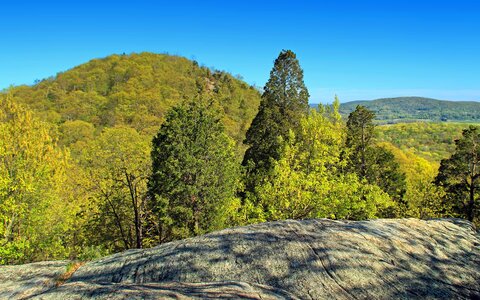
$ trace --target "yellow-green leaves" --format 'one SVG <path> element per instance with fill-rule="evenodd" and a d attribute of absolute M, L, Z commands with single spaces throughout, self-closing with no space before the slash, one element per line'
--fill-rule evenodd
<path fill-rule="evenodd" d="M 91 195 L 97 210 L 94 214 L 90 215 L 92 225 L 96 226 L 96 231 L 91 232 L 95 239 L 113 249 L 141 248 L 143 244 L 143 223 L 146 216 L 146 203 L 147 180 L 150 169 L 150 144 L 148 138 L 139 134 L 135 129 L 126 127 L 106 128 L 98 138 L 86 143 L 80 162 L 86 173 L 87 178 L 85 179 L 86 189 Z"/>
<path fill-rule="evenodd" d="M 62 226 L 72 219 L 68 202 L 62 193 L 62 186 L 66 180 L 66 172 L 69 158 L 67 153 L 58 149 L 52 136 L 54 128 L 50 125 L 34 118 L 30 112 L 7 99 L 0 99 L 0 263 L 9 263 L 48 257 L 53 258 L 63 257 L 66 250 L 61 241 L 66 228 Z"/>
<path fill-rule="evenodd" d="M 364 219 L 380 216 L 383 210 L 393 205 L 389 197 L 378 187 L 361 180 L 354 174 L 344 175 L 341 171 L 345 164 L 341 157 L 341 152 L 344 142 L 344 134 L 343 125 L 338 118 L 338 106 L 331 108 L 320 107 L 318 111 L 312 110 L 309 115 L 303 118 L 300 123 L 300 134 L 296 137 L 292 130 L 286 140 L 281 139 L 280 142 L 283 146 L 279 156 L 279 160 L 272 160 L 272 170 L 256 189 L 258 203 L 264 210 L 266 220 L 277 220 L 289 218 L 299 219 L 306 218 L 333 218 Z"/>

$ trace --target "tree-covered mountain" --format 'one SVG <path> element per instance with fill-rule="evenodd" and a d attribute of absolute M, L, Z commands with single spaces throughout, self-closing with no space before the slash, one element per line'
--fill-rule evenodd
<path fill-rule="evenodd" d="M 199 66 L 196 62 L 180 57 L 147 53 L 127 55 L 113 55 L 103 59 L 96 59 L 33 85 L 12 87 L 0 93 L 0 265 L 47 259 L 77 258 L 83 260 L 127 249 L 144 247 L 231 226 L 293 218 L 361 219 L 387 217 L 466 217 L 478 223 L 479 216 L 456 209 L 460 199 L 450 197 L 452 192 L 434 184 L 440 159 L 445 159 L 453 149 L 452 137 L 457 131 L 447 131 L 441 126 L 422 126 L 413 123 L 374 127 L 374 113 L 361 106 L 343 122 L 338 99 L 330 106 L 319 106 L 317 110 L 307 110 L 308 92 L 303 83 L 302 71 L 294 53 L 284 49 L 277 58 L 263 93 L 226 73 Z M 252 173 L 256 161 L 247 159 L 246 144 L 259 146 L 249 148 L 252 155 L 268 162 L 268 167 Z M 471 212 L 476 212 L 479 193 L 476 188 Z M 427 149 L 417 142 L 429 142 Z M 453 125 L 441 123 L 422 122 L 426 124 Z M 430 150 L 437 155 L 428 157 Z M 274 145 L 265 151 L 265 145 Z"/>
<path fill-rule="evenodd" d="M 245 133 L 258 109 L 260 94 L 257 89 L 227 73 L 200 66 L 196 62 L 180 57 L 160 54 L 142 53 L 127 55 L 114 55 L 101 59 L 96 59 L 33 85 L 12 87 L 0 92 L 0 264 L 70 257 L 90 257 L 133 247 L 153 245 L 157 240 L 151 239 L 151 232 L 155 227 L 153 210 L 145 204 L 152 202 L 147 193 L 147 185 L 152 165 L 151 156 L 153 135 L 159 130 L 170 110 L 187 102 L 198 102 L 202 96 L 211 102 L 211 111 L 219 121 L 233 159 L 231 163 L 238 167 L 243 156 Z M 178 142 L 187 150 L 174 153 L 181 155 L 188 151 L 194 151 L 194 157 L 186 162 L 200 168 L 199 161 L 212 161 L 210 156 L 220 150 L 213 144 L 207 149 L 200 142 L 212 139 L 210 124 L 203 124 L 203 112 L 189 120 L 190 128 L 176 124 L 199 145 L 192 149 L 183 139 Z M 188 175 L 180 179 L 192 183 L 200 178 L 189 177 L 189 168 L 177 167 Z M 210 168 L 223 184 L 222 173 L 216 171 L 213 161 Z M 204 140 L 199 139 L 199 128 L 205 128 Z M 168 139 L 177 141 L 180 137 L 175 134 Z M 185 212 L 176 210 L 176 215 L 183 216 Z M 172 155 L 171 165 L 178 164 Z M 241 181 L 235 178 L 235 184 Z"/>
<path fill-rule="evenodd" d="M 377 121 L 381 123 L 390 123 L 407 122 L 417 120 L 442 121 L 469 122 L 480 122 L 480 102 L 468 101 L 449 101 L 418 97 L 400 97 L 396 98 L 385 98 L 368 101 L 355 101 L 343 103 L 340 108 L 340 113 L 344 116 L 348 116 L 359 104 L 375 112 Z"/>
<path fill-rule="evenodd" d="M 31 86 L 24 85 L 8 89 L 1 97 L 9 94 L 13 101 L 25 105 L 36 113 L 41 119 L 60 126 L 60 131 L 71 131 L 72 122 L 90 128 L 87 122 L 96 129 L 121 125 L 135 128 L 138 132 L 151 136 L 156 132 L 163 121 L 167 110 L 185 99 L 192 99 L 197 95 L 199 88 L 208 91 L 219 103 L 225 113 L 223 120 L 228 133 L 240 144 L 250 123 L 257 111 L 260 100 L 260 94 L 257 89 L 225 72 L 213 70 L 206 67 L 199 66 L 197 62 L 182 57 L 144 52 L 144 53 L 127 55 L 113 55 L 100 59 L 95 59 L 49 78 L 42 80 Z"/>

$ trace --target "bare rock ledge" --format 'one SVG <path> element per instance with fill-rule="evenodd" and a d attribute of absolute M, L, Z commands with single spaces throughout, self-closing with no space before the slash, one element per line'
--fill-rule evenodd
<path fill-rule="evenodd" d="M 189 239 L 163 244 L 153 248 L 130 250 L 90 262 L 80 267 L 66 283 L 57 286 L 59 276 L 66 271 L 67 261 L 33 263 L 25 265 L 0 267 L 0 299 L 196 299 L 440 299 L 480 299 L 480 235 L 469 222 L 457 219 L 420 220 L 412 219 L 384 219 L 364 221 L 338 221 L 318 219 L 301 221 L 289 220 L 228 229 Z"/>

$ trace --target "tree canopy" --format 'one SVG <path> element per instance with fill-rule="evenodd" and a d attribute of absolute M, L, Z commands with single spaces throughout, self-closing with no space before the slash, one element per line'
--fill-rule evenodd
<path fill-rule="evenodd" d="M 166 239 L 186 237 L 203 233 L 216 229 L 223 228 L 228 222 L 230 217 L 229 213 L 237 204 L 235 196 L 239 182 L 239 168 L 234 151 L 234 142 L 225 134 L 218 110 L 214 108 L 214 100 L 200 98 L 188 101 L 184 104 L 173 108 L 168 114 L 158 133 L 153 140 L 153 146 L 151 154 L 152 164 L 152 172 L 149 182 L 149 188 L 152 210 L 155 217 L 154 221 L 158 240 L 162 241 Z"/>
<path fill-rule="evenodd" d="M 243 164 L 246 165 L 251 161 L 254 165 L 255 169 L 269 168 L 270 158 L 277 159 L 279 147 L 278 140 L 278 136 L 286 137 L 290 129 L 296 130 L 300 124 L 300 120 L 308 111 L 308 101 L 309 93 L 303 81 L 303 71 L 300 66 L 295 54 L 290 50 L 283 50 L 275 61 L 272 69 L 270 73 L 270 77 L 264 88 L 258 112 L 246 133 L 246 138 L 244 143 L 249 146 L 244 157 Z"/>
<path fill-rule="evenodd" d="M 470 126 L 456 142 L 465 124 L 421 123 L 374 126 L 375 115 L 365 107 L 357 107 L 345 123 L 341 118 L 338 98 L 330 105 L 320 105 L 318 110 L 308 110 L 308 92 L 303 82 L 303 73 L 295 54 L 287 49 L 281 52 L 275 62 L 261 98 L 256 88 L 227 73 L 198 66 L 197 62 L 174 56 L 149 54 L 116 55 L 92 61 L 30 86 L 12 87 L 0 93 L 0 264 L 56 259 L 90 259 L 131 248 L 140 248 L 236 225 L 288 218 L 304 218 L 363 219 L 381 217 L 464 217 L 478 223 L 478 160 L 479 129 Z"/>
<path fill-rule="evenodd" d="M 348 116 L 347 127 L 346 148 L 343 153 L 348 158 L 347 172 L 354 172 L 362 179 L 366 179 L 370 184 L 374 184 L 380 187 L 397 201 L 401 201 L 405 192 L 405 175 L 400 171 L 398 162 L 395 159 L 393 154 L 387 149 L 380 146 L 376 145 L 374 140 L 375 134 L 375 126 L 373 122 L 375 115 L 373 112 L 360 105 Z"/>
<path fill-rule="evenodd" d="M 451 157 L 441 161 L 439 172 L 436 181 L 439 185 L 445 187 L 446 195 L 446 200 L 452 204 L 455 211 L 458 215 L 467 219 L 473 221 L 479 217 L 480 193 L 480 127 L 471 126 L 464 130 L 461 137 L 455 143 L 456 147 L 455 151 Z"/>

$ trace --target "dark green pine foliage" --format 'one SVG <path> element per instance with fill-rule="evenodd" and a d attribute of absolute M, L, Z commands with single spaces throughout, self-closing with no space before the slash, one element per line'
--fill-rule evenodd
<path fill-rule="evenodd" d="M 368 149 L 367 154 L 368 159 L 367 162 L 366 178 L 369 183 L 378 185 L 381 189 L 392 197 L 400 206 L 401 211 L 399 216 L 402 216 L 402 214 L 406 208 L 403 201 L 403 197 L 406 191 L 406 175 L 400 171 L 400 165 L 395 159 L 394 154 L 389 150 L 380 146 L 376 146 Z"/>
<path fill-rule="evenodd" d="M 466 218 L 471 221 L 478 220 L 479 216 L 480 198 L 480 127 L 471 126 L 467 129 L 463 130 L 462 137 L 455 141 L 456 149 L 454 153 L 450 158 L 442 160 L 435 182 L 445 188 L 447 203 L 451 204 L 455 212 L 460 216 Z"/>
<path fill-rule="evenodd" d="M 359 106 L 348 116 L 346 146 L 348 155 L 347 159 L 348 163 L 347 170 L 350 172 L 355 172 L 360 178 L 365 179 L 371 184 L 375 184 L 379 186 L 395 200 L 400 204 L 406 189 L 405 175 L 400 171 L 400 167 L 393 154 L 388 150 L 382 147 L 376 146 L 374 143 L 375 127 L 373 121 L 375 117 L 374 113 L 363 106 Z"/>
<path fill-rule="evenodd" d="M 351 151 L 349 159 L 352 168 L 359 176 L 363 178 L 367 177 L 367 169 L 368 149 L 371 148 L 375 127 L 373 123 L 375 116 L 373 112 L 360 105 L 349 115 L 347 122 L 347 130 L 346 147 Z"/>
<path fill-rule="evenodd" d="M 154 238 L 161 242 L 200 234 L 228 226 L 229 212 L 236 202 L 235 195 L 239 180 L 239 167 L 234 154 L 235 144 L 224 132 L 218 111 L 212 101 L 198 100 L 191 101 L 170 110 L 158 133 L 153 139 L 152 160 L 152 174 L 149 181 L 149 191 L 152 209 L 155 216 L 151 222 L 155 231 Z"/>
<path fill-rule="evenodd" d="M 256 174 L 261 170 L 269 170 L 271 158 L 278 159 L 279 141 L 279 136 L 286 137 L 290 129 L 296 130 L 299 126 L 300 119 L 307 113 L 309 108 L 308 103 L 309 93 L 303 81 L 303 72 L 296 57 L 295 53 L 290 50 L 283 50 L 275 61 L 274 66 L 270 73 L 270 77 L 264 88 L 258 112 L 246 134 L 245 144 L 249 146 L 244 156 L 243 165 L 250 167 L 250 173 Z M 249 189 L 248 182 L 247 189 Z"/>

